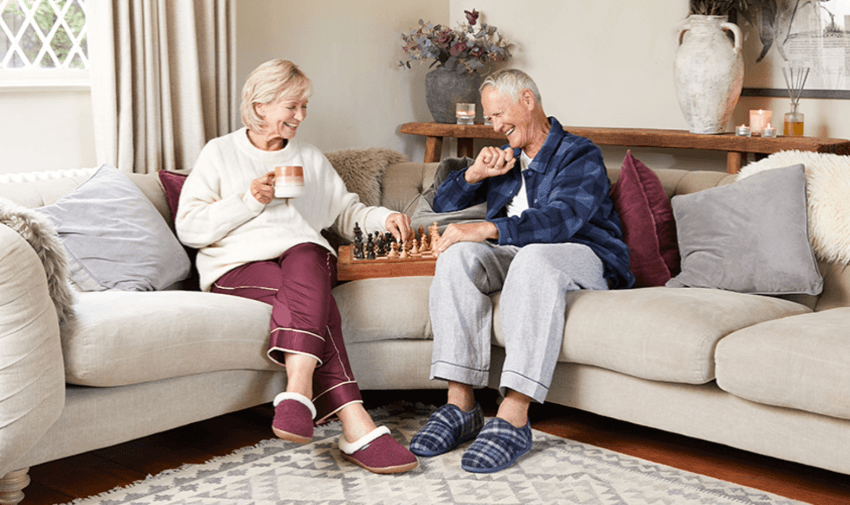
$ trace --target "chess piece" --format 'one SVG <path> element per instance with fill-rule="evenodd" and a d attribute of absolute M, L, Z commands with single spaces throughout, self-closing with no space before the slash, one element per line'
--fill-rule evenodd
<path fill-rule="evenodd" d="M 386 252 L 383 234 L 377 232 L 376 239 L 375 252 L 377 256 L 382 256 L 386 254 Z"/>
<path fill-rule="evenodd" d="M 372 233 L 369 233 L 367 242 L 365 247 L 366 249 L 366 259 L 371 260 L 376 259 L 375 252 L 375 246 Z"/>
<path fill-rule="evenodd" d="M 414 256 L 418 256 L 420 251 L 419 249 L 418 240 L 415 238 L 412 239 L 410 254 Z"/>
<path fill-rule="evenodd" d="M 362 234 L 363 236 L 362 230 L 359 226 L 359 223 L 355 222 L 354 233 L 355 240 L 356 242 L 359 237 L 361 243 L 362 241 Z"/>
<path fill-rule="evenodd" d="M 429 239 L 427 235 L 422 232 L 420 232 L 420 250 L 423 254 L 424 253 L 428 252 L 430 249 Z M 420 227 L 421 231 L 422 227 Z"/>
<path fill-rule="evenodd" d="M 390 244 L 390 250 L 388 254 L 388 258 L 392 258 L 393 259 L 398 258 L 399 254 L 398 253 L 399 243 L 393 240 Z"/>
<path fill-rule="evenodd" d="M 436 252 L 437 242 L 440 237 L 439 228 L 436 220 L 433 225 L 429 227 L 430 243 L 430 248 L 432 252 Z"/>
<path fill-rule="evenodd" d="M 407 259 L 409 258 L 408 251 L 409 246 L 408 245 L 409 241 L 401 244 L 400 243 L 399 250 L 400 248 L 399 259 Z"/>
<path fill-rule="evenodd" d="M 355 259 L 363 259 L 363 248 L 362 235 L 362 231 L 359 233 L 355 233 L 355 237 L 353 245 L 353 249 L 352 254 Z"/>

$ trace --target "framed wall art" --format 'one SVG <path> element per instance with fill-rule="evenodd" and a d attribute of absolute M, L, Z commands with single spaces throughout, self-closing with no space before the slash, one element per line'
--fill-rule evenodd
<path fill-rule="evenodd" d="M 800 97 L 810 98 L 850 99 L 850 0 L 753 0 L 745 17 L 748 22 L 739 22 L 745 35 L 744 48 L 745 71 L 743 96 L 788 97 L 790 83 L 786 84 L 786 75 L 794 73 L 796 84 L 800 84 L 800 77 L 805 75 L 805 82 Z"/>

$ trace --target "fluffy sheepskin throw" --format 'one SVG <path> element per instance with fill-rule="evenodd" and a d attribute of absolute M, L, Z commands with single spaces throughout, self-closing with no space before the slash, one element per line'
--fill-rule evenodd
<path fill-rule="evenodd" d="M 740 171 L 737 181 L 764 170 L 784 167 L 799 163 L 805 164 L 807 184 L 809 232 L 814 252 L 819 259 L 835 263 L 850 264 L 850 156 L 832 154 L 797 151 L 782 151 L 771 155 L 762 160 L 749 164 Z"/>
<path fill-rule="evenodd" d="M 72 331 L 74 322 L 73 306 L 75 301 L 74 292 L 69 281 L 69 264 L 66 251 L 54 227 L 46 216 L 7 200 L 0 198 L 0 222 L 17 232 L 32 246 L 42 263 L 47 277 L 48 289 L 56 310 L 60 325 L 61 335 L 67 335 Z"/>
<path fill-rule="evenodd" d="M 337 172 L 342 178 L 348 191 L 359 195 L 361 202 L 369 206 L 380 206 L 382 190 L 381 184 L 386 168 L 391 164 L 408 161 L 406 157 L 396 151 L 380 148 L 370 148 L 368 149 L 349 149 L 325 153 L 328 159 Z"/>

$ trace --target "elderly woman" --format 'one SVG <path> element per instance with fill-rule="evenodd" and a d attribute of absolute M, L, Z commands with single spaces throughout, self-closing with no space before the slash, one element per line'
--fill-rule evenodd
<path fill-rule="evenodd" d="M 344 458 L 376 473 L 400 473 L 417 467 L 417 459 L 394 439 L 386 427 L 377 428 L 365 409 L 344 348 L 339 311 L 330 290 L 337 274 L 335 252 L 320 232 L 333 224 L 345 236 L 352 237 L 356 222 L 370 229 L 386 229 L 401 240 L 410 234 L 409 217 L 380 207 L 366 207 L 346 186 L 325 157 L 316 147 L 293 138 L 306 115 L 308 99 L 312 91 L 311 81 L 290 61 L 272 60 L 261 65 L 250 74 L 243 88 L 241 111 L 245 127 L 206 144 L 182 190 L 176 222 L 177 234 L 184 244 L 198 249 L 197 264 L 202 290 L 254 299 L 272 305 L 268 357 L 287 369 L 287 389 L 275 398 L 274 434 L 286 440 L 307 444 L 312 438 L 314 425 L 336 414 L 342 422 L 343 433 L 338 442 Z M 274 198 L 275 167 L 303 166 L 304 194 L 296 198 Z"/>

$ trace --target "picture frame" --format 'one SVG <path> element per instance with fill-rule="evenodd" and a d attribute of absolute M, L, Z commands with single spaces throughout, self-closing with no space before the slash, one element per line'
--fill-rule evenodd
<path fill-rule="evenodd" d="M 800 97 L 805 98 L 838 99 L 850 99 L 850 0 L 787 0 L 781 1 L 754 2 L 755 7 L 748 14 L 748 22 L 740 22 L 744 36 L 744 56 L 745 76 L 741 96 L 773 97 L 778 98 L 789 97 L 789 92 L 782 69 L 809 67 L 809 72 Z M 773 12 L 769 7 L 770 3 L 776 8 Z"/>

